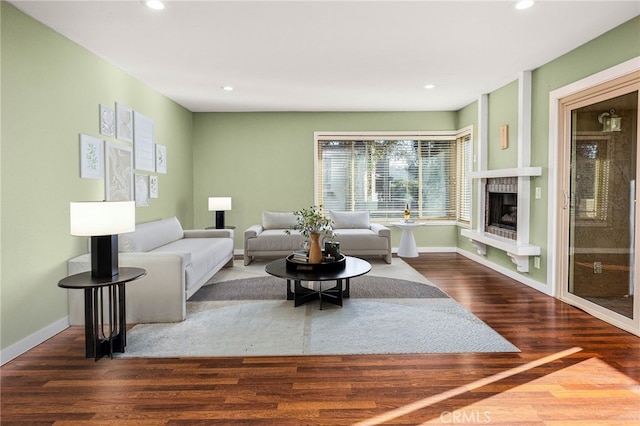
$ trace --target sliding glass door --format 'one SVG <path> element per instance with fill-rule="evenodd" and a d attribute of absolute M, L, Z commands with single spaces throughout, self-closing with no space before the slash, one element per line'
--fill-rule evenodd
<path fill-rule="evenodd" d="M 564 122 L 565 175 L 564 202 L 567 217 L 562 230 L 566 242 L 564 250 L 565 273 L 561 298 L 603 319 L 630 330 L 638 329 L 637 283 L 635 277 L 638 270 L 638 214 L 636 210 L 638 170 L 638 116 L 639 82 L 632 79 L 614 87 L 608 86 L 599 90 L 591 90 L 566 101 L 563 112 Z"/>

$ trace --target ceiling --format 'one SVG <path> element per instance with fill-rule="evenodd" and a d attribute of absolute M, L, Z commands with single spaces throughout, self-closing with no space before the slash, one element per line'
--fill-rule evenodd
<path fill-rule="evenodd" d="M 10 1 L 21 10 L 194 112 L 217 111 L 438 111 L 457 110 L 475 101 L 480 94 L 491 92 L 517 79 L 521 71 L 535 69 L 640 14 L 640 1 L 539 1 L 529 10 L 515 10 L 513 1 L 393 1 L 337 1 L 333 0 L 301 1 L 215 1 L 168 0 L 163 11 L 150 10 L 139 0 L 117 1 L 22 1 Z M 221 86 L 232 86 L 234 91 L 223 91 Z M 425 84 L 435 84 L 435 89 L 424 89 Z"/>

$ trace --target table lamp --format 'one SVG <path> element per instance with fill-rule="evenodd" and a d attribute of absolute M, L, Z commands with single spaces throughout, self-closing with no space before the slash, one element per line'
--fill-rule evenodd
<path fill-rule="evenodd" d="M 215 229 L 225 229 L 225 211 L 232 210 L 232 197 L 208 197 L 208 210 L 217 212 L 216 213 Z"/>
<path fill-rule="evenodd" d="M 111 278 L 119 273 L 118 260 L 118 234 L 135 231 L 135 201 L 125 201 L 121 202 L 70 202 L 70 234 L 76 236 L 91 236 L 91 270 L 93 278 Z"/>

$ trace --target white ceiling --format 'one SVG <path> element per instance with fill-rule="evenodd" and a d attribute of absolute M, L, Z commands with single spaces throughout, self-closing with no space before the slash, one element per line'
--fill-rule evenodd
<path fill-rule="evenodd" d="M 636 0 L 614 1 L 538 1 L 533 8 L 522 11 L 514 9 L 514 0 L 492 1 L 331 1 L 242 1 L 168 1 L 164 11 L 152 11 L 139 0 L 117 1 L 22 1 L 10 1 L 24 12 L 127 72 L 192 111 L 433 111 L 456 110 L 476 100 L 480 94 L 490 92 L 517 79 L 520 71 L 535 69 L 640 14 L 640 2 Z M 234 86 L 232 93 L 220 89 L 225 85 Z M 429 82 L 437 87 L 430 90 L 422 88 Z"/>

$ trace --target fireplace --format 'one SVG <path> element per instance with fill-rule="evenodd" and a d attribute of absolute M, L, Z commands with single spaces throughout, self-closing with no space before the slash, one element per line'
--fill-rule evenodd
<path fill-rule="evenodd" d="M 517 216 L 518 182 L 516 177 L 505 177 L 503 178 L 491 178 L 487 180 L 485 204 L 486 211 L 485 216 L 485 232 L 513 240 L 517 240 Z"/>

